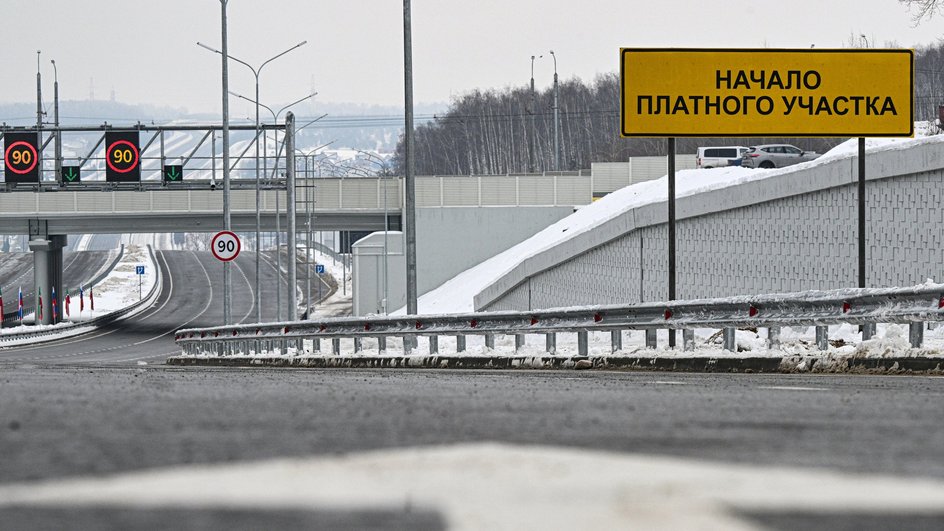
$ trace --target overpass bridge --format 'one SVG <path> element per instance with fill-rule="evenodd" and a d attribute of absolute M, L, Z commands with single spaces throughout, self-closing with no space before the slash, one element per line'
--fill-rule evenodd
<path fill-rule="evenodd" d="M 139 124 L 127 127 L 102 126 L 52 129 L 0 128 L 4 142 L 35 142 L 36 176 L 26 180 L 8 173 L 3 159 L 5 180 L 0 186 L 0 234 L 29 236 L 38 286 L 58 285 L 61 278 L 61 250 L 68 234 L 214 232 L 223 229 L 222 157 L 215 144 L 221 126 L 194 125 L 150 126 Z M 416 176 L 417 228 L 422 237 L 418 251 L 431 258 L 423 277 L 421 290 L 431 289 L 451 276 L 517 242 L 602 195 L 636 181 L 664 175 L 664 158 L 645 157 L 623 163 L 596 165 L 589 171 L 510 175 L 447 176 Z M 295 234 L 316 231 L 354 231 L 401 230 L 404 183 L 401 177 L 314 177 L 307 163 L 309 156 L 294 148 L 294 129 L 288 121 L 285 125 L 231 126 L 230 202 L 231 229 L 241 232 L 254 232 L 258 216 L 260 230 L 287 232 L 291 255 Z M 117 181 L 109 175 L 111 147 L 115 145 L 108 134 L 131 133 L 134 145 L 140 145 L 138 178 Z M 441 248 L 453 248 L 458 257 L 444 258 Z M 178 178 L 168 179 L 167 168 L 176 168 Z M 262 147 L 258 158 L 246 155 L 255 147 Z M 259 209 L 255 197 L 259 188 Z"/>
<path fill-rule="evenodd" d="M 88 234 L 121 232 L 130 233 L 177 232 L 214 232 L 222 228 L 223 194 L 219 185 L 211 190 L 211 181 L 188 181 L 185 186 L 163 186 L 158 182 L 136 184 L 133 189 L 114 189 L 105 183 L 88 185 L 84 191 L 45 187 L 40 190 L 0 192 L 0 234 L 35 234 L 35 225 L 44 224 L 46 234 Z M 589 175 L 573 172 L 565 174 L 484 175 L 480 176 L 416 176 L 416 208 L 581 206 L 592 202 L 592 180 Z M 308 213 L 312 218 L 311 229 L 319 231 L 384 230 L 386 216 L 391 230 L 400 230 L 404 189 L 402 177 L 322 177 L 295 179 L 295 215 L 297 228 L 308 228 Z M 262 230 L 275 231 L 277 216 L 280 229 L 287 227 L 288 212 L 294 209 L 287 202 L 285 179 L 265 183 L 260 192 L 260 221 Z M 238 231 L 254 231 L 256 217 L 254 180 L 233 178 L 230 200 L 232 227 Z"/>
<path fill-rule="evenodd" d="M 17 155 L 3 158 L 4 183 L 0 186 L 0 234 L 27 234 L 33 254 L 37 287 L 61 287 L 62 251 L 68 234 L 179 232 L 214 232 L 223 229 L 223 187 L 229 188 L 230 229 L 243 232 L 259 230 L 287 232 L 290 278 L 294 278 L 295 235 L 315 231 L 400 230 L 404 188 L 400 177 L 309 177 L 306 153 L 295 149 L 295 122 L 291 114 L 284 125 L 232 126 L 227 164 L 215 146 L 220 125 L 148 125 L 29 129 L 0 127 L 6 153 Z M 417 177 L 415 203 L 419 213 L 452 209 L 449 214 L 420 215 L 416 225 L 432 227 L 438 233 L 427 238 L 431 256 L 440 255 L 440 246 L 462 241 L 463 258 L 444 268 L 441 260 L 429 267 L 436 276 L 459 272 L 467 262 L 487 258 L 509 243 L 593 200 L 592 176 L 578 172 L 546 175 L 439 176 Z M 295 154 L 303 154 L 304 170 Z M 227 183 L 220 179 L 220 172 L 229 176 Z M 518 207 L 537 207 L 518 213 Z M 255 147 L 256 156 L 246 156 Z"/>
<path fill-rule="evenodd" d="M 61 285 L 61 250 L 68 234 L 125 233 L 213 232 L 223 229 L 223 194 L 220 185 L 211 190 L 211 180 L 193 180 L 169 186 L 143 180 L 131 186 L 86 182 L 81 190 L 45 185 L 34 190 L 0 190 L 0 233 L 29 235 L 37 285 L 50 292 L 50 285 Z M 492 242 L 471 252 L 466 245 L 464 262 L 455 260 L 444 268 L 442 262 L 430 263 L 428 289 L 464 268 L 499 251 L 496 245 L 510 245 L 517 241 L 505 241 L 512 232 L 521 239 L 570 212 L 576 206 L 589 204 L 592 200 L 590 176 L 574 173 L 547 175 L 450 176 L 420 176 L 416 178 L 416 203 L 419 214 L 417 225 L 422 234 L 424 226 L 436 232 L 436 237 L 424 238 L 424 252 L 431 256 L 440 255 L 441 247 L 464 239 L 462 231 L 477 233 L 474 237 Z M 287 202 L 286 179 L 270 180 L 260 187 L 260 230 L 288 232 L 289 218 L 294 214 L 296 231 L 381 231 L 387 226 L 392 231 L 401 230 L 404 183 L 401 177 L 325 177 L 295 180 L 295 203 Z M 238 232 L 255 231 L 256 209 L 255 181 L 248 179 L 232 179 L 230 193 L 231 227 Z M 516 220 L 517 229 L 500 228 Z"/>

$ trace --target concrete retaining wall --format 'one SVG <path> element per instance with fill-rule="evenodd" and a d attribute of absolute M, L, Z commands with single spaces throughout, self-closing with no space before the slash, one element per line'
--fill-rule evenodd
<path fill-rule="evenodd" d="M 847 287 L 857 285 L 857 257 L 856 158 L 849 157 L 798 171 L 783 170 L 772 177 L 680 198 L 677 202 L 677 297 L 681 299 Z M 599 227 L 527 259 L 475 296 L 475 309 L 521 310 L 587 304 L 612 304 L 667 299 L 666 202 L 634 208 Z M 905 150 L 888 150 L 867 154 L 867 284 L 871 286 L 904 286 L 944 277 L 944 148 L 940 143 L 928 141 Z"/>

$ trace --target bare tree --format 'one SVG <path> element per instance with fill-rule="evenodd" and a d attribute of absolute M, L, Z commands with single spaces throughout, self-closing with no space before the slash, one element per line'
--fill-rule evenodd
<path fill-rule="evenodd" d="M 925 18 L 931 18 L 944 7 L 944 1 L 940 0 L 899 0 L 900 3 L 905 4 L 908 8 L 914 12 L 913 18 L 915 23 L 919 22 Z"/>

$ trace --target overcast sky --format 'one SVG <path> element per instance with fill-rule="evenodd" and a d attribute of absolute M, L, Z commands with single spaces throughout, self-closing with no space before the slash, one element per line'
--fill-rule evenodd
<path fill-rule="evenodd" d="M 941 18 L 915 26 L 907 9 L 896 0 L 579 0 L 413 0 L 414 100 L 428 103 L 443 102 L 475 88 L 498 88 L 529 83 L 531 55 L 545 55 L 533 65 L 537 87 L 550 85 L 554 67 L 547 50 L 554 49 L 561 78 L 592 79 L 597 73 L 618 71 L 619 47 L 837 47 L 845 46 L 851 35 L 865 34 L 871 44 L 895 41 L 903 47 L 932 43 L 941 36 Z M 219 0 L 93 0 L 7 0 L 0 24 L 3 46 L 3 81 L 0 85 L 0 102 L 35 101 L 36 50 L 41 49 L 44 98 L 51 102 L 53 74 L 49 59 L 56 59 L 62 100 L 88 99 L 93 86 L 95 99 L 108 99 L 113 90 L 118 101 L 182 107 L 191 112 L 220 112 L 220 57 L 195 45 L 198 40 L 217 48 L 221 45 Z M 255 65 L 305 39 L 308 44 L 270 63 L 261 73 L 261 101 L 275 107 L 317 90 L 317 101 L 393 105 L 403 105 L 402 4 L 401 0 L 228 0 L 229 54 Z M 252 97 L 253 79 L 246 67 L 232 62 L 230 89 Z M 232 101 L 235 113 L 249 113 L 250 104 Z"/>

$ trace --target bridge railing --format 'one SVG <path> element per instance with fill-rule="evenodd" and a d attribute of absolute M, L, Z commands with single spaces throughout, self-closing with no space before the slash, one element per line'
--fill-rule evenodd
<path fill-rule="evenodd" d="M 779 349 L 780 328 L 784 326 L 816 326 L 816 346 L 823 351 L 828 348 L 828 326 L 839 324 L 863 325 L 863 340 L 872 337 L 877 323 L 906 323 L 910 325 L 910 344 L 916 348 L 922 345 L 925 323 L 944 320 L 944 284 L 925 284 L 906 288 L 838 290 L 614 306 L 592 306 L 524 312 L 485 312 L 450 315 L 393 316 L 334 318 L 306 321 L 224 326 L 178 330 L 175 338 L 184 355 L 201 356 L 244 355 L 265 352 L 282 354 L 303 352 L 304 341 L 310 341 L 312 351 L 320 351 L 322 340 L 330 340 L 330 354 L 340 354 L 341 339 L 353 339 L 355 352 L 361 352 L 364 338 L 377 338 L 380 353 L 385 350 L 388 338 L 400 337 L 412 341 L 421 336 L 429 337 L 430 354 L 439 354 L 438 337 L 455 335 L 458 353 L 465 350 L 466 336 L 484 335 L 486 347 L 495 348 L 495 335 L 514 335 L 516 350 L 524 346 L 526 334 L 543 334 L 546 338 L 546 352 L 556 353 L 556 335 L 562 333 L 577 333 L 578 356 L 588 356 L 588 332 L 610 332 L 612 352 L 622 350 L 622 330 L 645 330 L 647 347 L 656 348 L 656 330 L 682 330 L 684 350 L 694 350 L 694 328 L 713 328 L 723 330 L 723 349 L 735 352 L 734 332 L 738 327 L 767 328 L 768 348 Z"/>

